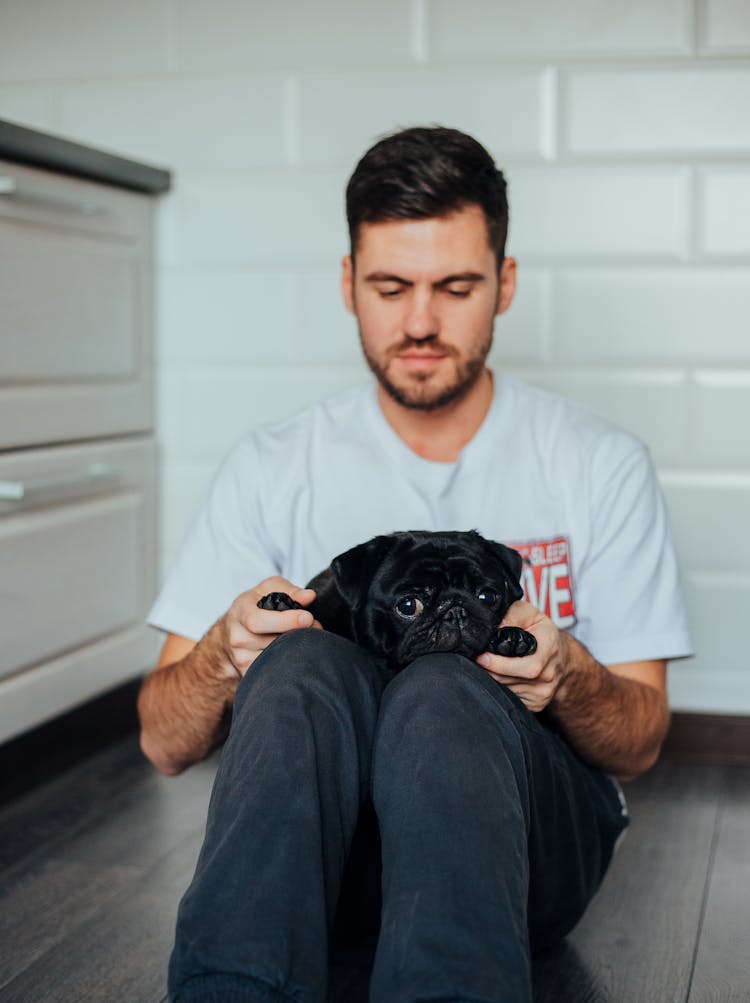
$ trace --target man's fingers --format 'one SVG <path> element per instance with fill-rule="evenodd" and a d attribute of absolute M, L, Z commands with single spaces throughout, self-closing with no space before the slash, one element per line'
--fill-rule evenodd
<path fill-rule="evenodd" d="M 290 594 L 293 599 L 301 604 L 301 605 L 306 606 L 313 602 L 317 594 L 315 590 L 307 588 L 293 590 Z"/>
<path fill-rule="evenodd" d="M 249 613 L 244 622 L 245 628 L 255 635 L 268 635 L 272 636 L 301 627 L 307 627 L 312 626 L 314 621 L 313 614 L 307 610 L 294 609 L 283 611 L 264 610 L 256 606 Z"/>
<path fill-rule="evenodd" d="M 540 672 L 538 660 L 532 656 L 512 658 L 486 652 L 477 657 L 477 662 L 484 668 L 489 670 L 493 676 L 503 682 L 509 681 L 530 680 L 537 678 Z"/>

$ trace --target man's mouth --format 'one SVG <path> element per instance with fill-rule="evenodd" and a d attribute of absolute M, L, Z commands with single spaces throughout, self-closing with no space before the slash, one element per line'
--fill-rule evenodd
<path fill-rule="evenodd" d="M 400 353 L 396 356 L 399 361 L 407 370 L 414 371 L 422 371 L 431 369 L 438 365 L 443 359 L 447 357 L 447 353 L 431 350 L 427 352 L 423 351 L 408 350 Z"/>

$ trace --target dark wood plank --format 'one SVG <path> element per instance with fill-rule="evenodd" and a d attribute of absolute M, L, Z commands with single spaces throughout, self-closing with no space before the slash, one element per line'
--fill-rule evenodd
<path fill-rule="evenodd" d="M 191 878 L 202 841 L 202 829 L 184 838 L 150 869 L 93 866 L 98 884 L 122 873 L 124 880 L 114 883 L 107 902 L 101 902 L 96 910 L 91 904 L 88 917 L 81 913 L 73 927 L 63 922 L 56 936 L 52 936 L 56 918 L 53 914 L 43 927 L 51 931 L 42 945 L 33 943 L 36 922 L 31 912 L 22 925 L 31 944 L 23 945 L 20 934 L 16 934 L 17 946 L 28 960 L 4 986 L 0 994 L 2 1002 L 20 1000 L 46 1003 L 56 1001 L 87 1000 L 96 1001 L 131 1000 L 135 1003 L 159 1003 L 165 998 L 167 966 L 172 944 L 178 903 Z M 70 879 L 82 865 L 65 861 L 49 861 L 48 868 L 59 875 L 57 893 L 63 898 L 71 893 Z M 88 894 L 85 889 L 80 895 L 84 902 Z M 89 886 L 89 898 L 96 899 Z"/>
<path fill-rule="evenodd" d="M 735 770 L 722 803 L 713 862 L 691 989 L 688 1003 L 746 1003 L 750 998 L 750 799 L 747 792 L 750 787 L 750 769 Z"/>
<path fill-rule="evenodd" d="M 109 801 L 107 812 L 94 815 L 55 847 L 55 855 L 67 860 L 95 861 L 105 865 L 135 865 L 148 868 L 166 856 L 170 850 L 188 834 L 204 830 L 209 798 L 216 766 L 215 762 L 199 763 L 178 777 L 162 777 L 147 766 L 139 782 Z"/>
<path fill-rule="evenodd" d="M 156 775 L 140 754 L 136 739 L 130 736 L 101 751 L 54 780 L 35 789 L 0 811 L 0 872 L 32 854 L 42 851 L 61 838 L 67 838 L 77 827 L 98 816 L 105 815 L 120 793 L 142 785 L 155 783 Z"/>
<path fill-rule="evenodd" d="M 72 937 L 80 927 L 99 915 L 116 899 L 129 891 L 143 873 L 133 867 L 108 867 L 53 860 L 38 860 L 22 873 L 16 872 L 11 879 L 0 882 L 0 988 L 5 985 L 44 956 L 47 952 L 66 937 Z"/>
<path fill-rule="evenodd" d="M 97 860 L 103 863 L 149 865 L 192 829 L 204 825 L 210 790 L 218 758 L 198 764 L 179 777 L 167 778 L 159 775 L 142 756 L 134 737 L 129 737 L 105 750 L 61 776 L 0 811 L 0 873 L 32 856 L 53 854 L 71 860 Z"/>
<path fill-rule="evenodd" d="M 627 802 L 634 810 L 645 801 L 654 800 L 660 803 L 670 799 L 695 801 L 702 800 L 716 804 L 719 796 L 726 788 L 729 781 L 726 765 L 714 763 L 698 763 L 682 760 L 675 760 L 663 756 L 656 766 L 633 782 L 624 783 L 623 787 Z"/>
<path fill-rule="evenodd" d="M 607 877 L 584 917 L 556 958 L 541 959 L 535 970 L 535 1003 L 579 1003 L 583 1000 L 637 1003 L 685 1003 L 687 995 L 719 805 L 708 800 L 687 801 L 647 799 L 634 809 L 630 831 L 617 852 Z"/>

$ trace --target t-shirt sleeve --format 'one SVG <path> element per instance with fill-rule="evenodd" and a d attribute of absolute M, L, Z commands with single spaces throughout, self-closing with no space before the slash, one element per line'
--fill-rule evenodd
<path fill-rule="evenodd" d="M 578 607 L 583 613 L 572 632 L 604 664 L 657 659 L 673 659 L 692 655 L 693 649 L 680 580 L 678 565 L 663 497 L 647 449 L 639 443 L 623 455 L 606 448 L 600 455 L 598 462 L 608 470 L 604 478 L 599 470 L 595 477 L 601 488 L 592 494 L 591 544 L 579 570 Z"/>
<path fill-rule="evenodd" d="M 249 435 L 230 451 L 211 482 L 206 495 L 186 534 L 175 561 L 147 618 L 151 626 L 198 641 L 218 618 L 224 614 L 236 597 L 278 570 L 263 523 L 263 480 L 256 447 Z"/>

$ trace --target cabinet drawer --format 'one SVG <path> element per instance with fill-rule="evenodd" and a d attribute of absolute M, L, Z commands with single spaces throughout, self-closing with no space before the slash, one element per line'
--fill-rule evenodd
<path fill-rule="evenodd" d="M 148 439 L 128 442 L 61 448 L 8 455 L 0 461 L 0 606 L 0 679 L 9 676 L 88 643 L 141 624 L 154 591 L 154 447 Z"/>
<path fill-rule="evenodd" d="M 0 329 L 0 448 L 84 438 L 149 429 L 152 425 L 150 335 L 152 319 L 151 266 L 152 205 L 148 196 L 0 162 L 0 302 L 4 303 Z"/>

